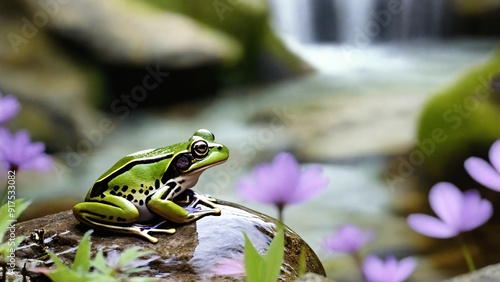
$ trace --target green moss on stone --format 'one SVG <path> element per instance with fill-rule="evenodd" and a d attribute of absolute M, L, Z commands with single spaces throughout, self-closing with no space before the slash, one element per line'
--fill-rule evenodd
<path fill-rule="evenodd" d="M 450 174 L 463 171 L 463 160 L 472 155 L 483 155 L 495 140 L 500 138 L 500 109 L 497 100 L 493 97 L 499 93 L 493 93 L 490 85 L 492 77 L 500 73 L 500 49 L 490 61 L 464 75 L 454 84 L 440 92 L 430 99 L 424 107 L 420 118 L 418 130 L 418 139 L 421 145 L 420 150 L 426 153 L 423 167 L 434 180 L 445 180 Z M 444 136 L 439 143 L 432 133 L 444 132 Z M 432 150 L 432 146 L 428 145 L 428 151 L 422 149 L 424 144 L 428 144 L 431 139 L 436 148 Z"/>

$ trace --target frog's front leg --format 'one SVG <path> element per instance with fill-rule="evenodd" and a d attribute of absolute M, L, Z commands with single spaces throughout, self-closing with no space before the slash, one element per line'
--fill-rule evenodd
<path fill-rule="evenodd" d="M 214 209 L 218 209 L 218 208 L 214 203 L 218 202 L 217 201 L 217 199 L 213 198 L 214 197 L 204 195 L 193 191 L 193 198 L 194 198 L 188 206 L 193 208 L 200 202 L 204 203 L 205 205 Z"/>
<path fill-rule="evenodd" d="M 172 190 L 169 186 L 165 186 L 152 195 L 147 205 L 152 211 L 164 218 L 177 223 L 185 223 L 189 222 L 194 221 L 205 215 L 214 214 L 220 214 L 221 210 L 217 207 L 212 204 L 213 209 L 204 211 L 189 212 L 189 211 L 172 201 L 173 199 L 172 194 L 173 196 Z"/>

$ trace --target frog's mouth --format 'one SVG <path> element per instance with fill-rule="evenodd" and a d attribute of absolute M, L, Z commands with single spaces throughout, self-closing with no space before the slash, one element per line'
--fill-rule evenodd
<path fill-rule="evenodd" d="M 201 173 L 204 171 L 210 168 L 218 165 L 223 163 L 227 161 L 227 157 L 226 159 L 221 160 L 208 165 L 207 165 L 192 169 L 193 170 L 189 169 L 185 173 L 185 175 L 190 175 L 198 173 L 202 174 Z"/>

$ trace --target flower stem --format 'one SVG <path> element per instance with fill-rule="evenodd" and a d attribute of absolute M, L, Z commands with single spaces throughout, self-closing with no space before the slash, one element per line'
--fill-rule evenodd
<path fill-rule="evenodd" d="M 464 236 L 459 236 L 459 238 L 461 246 L 462 251 L 468 267 L 470 273 L 471 272 L 476 270 L 476 268 L 473 259 L 467 246 L 463 237 Z"/>
<path fill-rule="evenodd" d="M 360 252 L 353 252 L 355 253 L 351 253 L 351 255 L 355 262 L 359 270 L 362 277 L 364 278 L 364 274 L 362 268 L 362 261 L 363 261 L 359 253 Z"/>
<path fill-rule="evenodd" d="M 4 190 L 2 194 L 1 203 L 0 201 L 0 206 L 3 205 L 7 198 L 8 192 L 8 181 L 7 179 Z"/>
<path fill-rule="evenodd" d="M 278 209 L 278 219 L 282 224 L 283 222 L 283 214 L 284 204 L 281 204 L 280 203 L 276 204 L 276 205 Z"/>

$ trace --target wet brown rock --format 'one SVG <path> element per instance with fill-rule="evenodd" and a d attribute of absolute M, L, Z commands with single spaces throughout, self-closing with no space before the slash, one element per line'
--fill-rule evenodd
<path fill-rule="evenodd" d="M 144 276 L 151 276 L 162 277 L 162 281 L 192 281 L 209 280 L 226 281 L 244 280 L 244 277 L 225 277 L 215 276 L 210 272 L 222 258 L 242 259 L 244 250 L 244 241 L 242 232 L 246 233 L 256 248 L 261 254 L 265 253 L 276 231 L 275 226 L 276 220 L 267 216 L 233 203 L 219 201 L 222 212 L 220 216 L 207 216 L 194 223 L 176 226 L 177 232 L 173 235 L 157 233 L 151 234 L 159 239 L 157 245 L 138 237 L 95 230 L 91 237 L 92 247 L 92 258 L 99 249 L 103 249 L 105 253 L 112 250 L 122 251 L 133 246 L 138 246 L 142 249 L 152 249 L 159 258 L 150 262 L 148 270 L 140 274 Z M 16 235 L 28 236 L 35 229 L 44 228 L 47 233 L 46 246 L 60 258 L 64 263 L 71 264 L 74 259 L 76 249 L 83 235 L 89 229 L 84 225 L 79 223 L 74 217 L 71 211 L 67 211 L 20 223 L 16 225 Z M 312 250 L 298 235 L 288 228 L 285 229 L 285 255 L 282 267 L 281 278 L 285 280 L 295 279 L 298 275 L 300 250 L 303 245 L 306 251 L 306 271 L 325 275 L 324 269 L 316 255 Z M 50 263 L 35 259 L 42 254 L 41 248 L 33 243 L 24 241 L 16 251 L 17 265 L 21 266 L 26 262 L 28 266 L 54 266 Z"/>
<path fill-rule="evenodd" d="M 494 264 L 496 265 L 491 265 L 478 270 L 471 273 L 464 274 L 448 280 L 445 281 L 447 282 L 472 282 L 476 281 L 491 282 L 500 281 L 500 264 Z"/>

